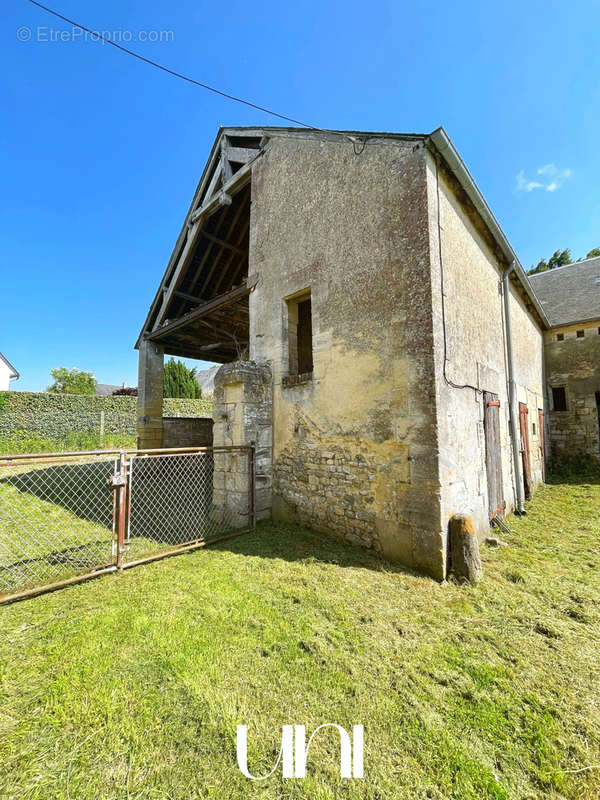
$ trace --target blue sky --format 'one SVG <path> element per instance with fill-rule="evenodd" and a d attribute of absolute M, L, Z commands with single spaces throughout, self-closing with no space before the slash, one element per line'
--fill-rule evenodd
<path fill-rule="evenodd" d="M 306 2 L 218 3 L 97 0 L 49 0 L 57 10 L 95 29 L 132 32 L 131 48 L 196 78 L 319 127 L 426 133 L 444 124 L 526 268 L 558 248 L 571 247 L 575 258 L 600 245 L 600 118 L 600 0 L 505 2 Z M 3 78 L 0 135 L 3 186 L 0 229 L 3 298 L 0 349 L 22 374 L 14 389 L 41 390 L 48 384 L 50 368 L 61 365 L 92 370 L 100 382 L 136 384 L 137 356 L 132 347 L 164 269 L 219 124 L 278 124 L 272 118 L 185 84 L 106 46 L 70 36 L 70 27 L 23 0 L 3 0 L 0 60 Z M 166 31 L 161 42 L 138 41 L 141 32 Z"/>

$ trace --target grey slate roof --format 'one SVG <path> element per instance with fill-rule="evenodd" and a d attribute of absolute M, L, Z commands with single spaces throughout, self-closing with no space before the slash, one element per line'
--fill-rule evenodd
<path fill-rule="evenodd" d="M 120 385 L 112 385 L 100 383 L 96 383 L 96 396 L 111 396 L 115 390 L 122 388 L 122 384 Z"/>
<path fill-rule="evenodd" d="M 529 281 L 552 326 L 565 325 L 578 322 L 600 319 L 600 256 L 565 266 L 528 276 Z"/>

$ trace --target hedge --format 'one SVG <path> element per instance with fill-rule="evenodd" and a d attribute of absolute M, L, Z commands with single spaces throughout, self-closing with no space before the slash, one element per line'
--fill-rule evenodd
<path fill-rule="evenodd" d="M 100 431 L 100 412 L 104 411 L 104 430 L 106 434 L 135 435 L 137 416 L 137 397 L 125 396 L 86 396 L 45 393 L 5 391 L 0 393 L 0 437 L 8 437 L 19 431 L 24 431 L 53 439 L 61 439 L 71 433 L 94 433 Z M 186 399 L 164 398 L 163 416 L 176 417 L 195 417 L 212 416 L 212 398 Z"/>

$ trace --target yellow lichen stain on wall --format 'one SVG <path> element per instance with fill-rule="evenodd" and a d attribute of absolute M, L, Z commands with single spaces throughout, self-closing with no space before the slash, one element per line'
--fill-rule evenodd
<path fill-rule="evenodd" d="M 409 528 L 402 520 L 404 499 L 411 480 L 410 442 L 403 437 L 424 422 L 422 417 L 412 420 L 401 415 L 406 413 L 410 367 L 405 357 L 385 362 L 377 353 L 349 350 L 337 345 L 325 351 L 315 353 L 315 374 L 322 377 L 301 385 L 285 388 L 277 381 L 274 388 L 274 488 L 276 516 L 297 520 L 315 529 L 332 533 L 351 542 L 408 558 L 402 537 Z M 380 541 L 381 531 L 385 531 L 383 547 Z M 318 365 L 327 365 L 320 373 Z M 395 530 L 400 539 L 395 541 Z"/>

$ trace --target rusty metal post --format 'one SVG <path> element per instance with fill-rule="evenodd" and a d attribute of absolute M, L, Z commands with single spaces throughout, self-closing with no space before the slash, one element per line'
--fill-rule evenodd
<path fill-rule="evenodd" d="M 118 476 L 118 484 L 117 491 L 119 492 L 118 501 L 117 547 L 117 570 L 123 570 L 123 559 L 126 524 L 127 496 L 127 458 L 125 452 L 121 452 L 120 457 L 120 470 Z"/>
<path fill-rule="evenodd" d="M 248 451 L 249 495 L 249 507 L 250 525 L 253 529 L 255 526 L 255 452 L 253 445 Z"/>

